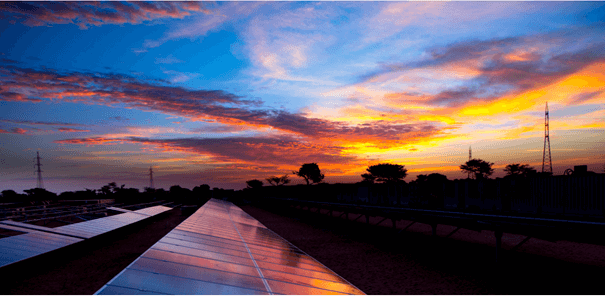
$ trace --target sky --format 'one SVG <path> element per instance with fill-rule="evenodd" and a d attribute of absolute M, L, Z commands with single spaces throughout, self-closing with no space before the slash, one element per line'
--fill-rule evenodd
<path fill-rule="evenodd" d="M 588 165 L 588 170 L 603 173 L 605 162 L 605 2 L 30 2 L 0 2 L 0 190 L 22 190 L 36 187 L 35 156 L 40 153 L 45 188 L 54 192 L 96 189 L 110 182 L 141 189 L 149 185 L 149 168 L 153 166 L 155 187 L 167 189 L 174 184 L 189 188 L 203 184 L 226 189 L 246 188 L 245 181 L 289 174 L 293 185 L 305 182 L 291 173 L 305 163 L 318 163 L 327 183 L 357 183 L 368 166 L 383 163 L 405 164 L 410 182 L 419 174 L 440 173 L 454 179 L 467 177 L 458 167 L 468 160 L 470 146 L 473 157 L 494 163 L 494 177 L 504 177 L 504 166 L 515 163 L 528 164 L 541 172 L 545 130 L 545 108 L 548 101 L 552 163 L 555 176 L 576 165 Z"/>

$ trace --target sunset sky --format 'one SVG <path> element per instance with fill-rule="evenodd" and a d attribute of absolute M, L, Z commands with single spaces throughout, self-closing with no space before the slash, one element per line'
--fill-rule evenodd
<path fill-rule="evenodd" d="M 189 188 L 202 184 L 229 189 L 242 189 L 247 180 L 289 173 L 293 184 L 305 182 L 291 173 L 305 163 L 317 162 L 328 183 L 358 182 L 368 165 L 386 162 L 406 165 L 409 182 L 418 174 L 441 173 L 452 179 L 467 177 L 458 166 L 468 160 L 469 145 L 475 157 L 494 163 L 494 177 L 504 176 L 503 168 L 510 163 L 529 164 L 541 172 L 544 137 L 544 114 L 546 101 L 550 109 L 550 137 L 554 174 L 584 163 L 589 170 L 602 173 L 605 165 L 605 2 L 124 2 L 0 2 L 0 190 L 35 188 L 34 157 L 40 151 L 45 188 L 53 192 L 99 188 L 111 181 L 142 189 L 149 184 L 148 169 L 153 165 L 156 188 L 166 188 L 176 184 Z"/>

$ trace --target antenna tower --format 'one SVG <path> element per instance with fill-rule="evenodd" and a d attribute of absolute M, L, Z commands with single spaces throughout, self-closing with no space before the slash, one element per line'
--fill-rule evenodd
<path fill-rule="evenodd" d="M 471 146 L 469 146 L 469 161 L 472 160 L 472 153 Z M 468 176 L 469 180 L 471 178 L 471 174 L 469 171 Z"/>
<path fill-rule="evenodd" d="M 150 188 L 153 189 L 154 189 L 153 175 L 153 171 L 151 165 L 149 170 L 150 182 Z"/>
<path fill-rule="evenodd" d="M 545 164 L 546 166 L 546 172 L 550 172 L 552 175 L 552 166 L 551 151 L 550 147 L 549 128 L 549 113 L 548 104 L 546 101 L 545 118 L 545 133 L 544 144 L 543 157 L 542 172 L 545 172 Z M 546 165 L 547 160 L 548 164 Z M 547 147 L 548 145 L 548 149 L 547 151 Z"/>
<path fill-rule="evenodd" d="M 35 165 L 37 168 L 37 187 L 35 188 L 39 188 L 43 189 L 44 187 L 42 177 L 42 175 L 39 152 L 37 152 L 37 162 Z"/>

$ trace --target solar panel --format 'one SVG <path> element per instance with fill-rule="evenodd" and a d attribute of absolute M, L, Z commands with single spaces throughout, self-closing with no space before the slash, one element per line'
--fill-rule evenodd
<path fill-rule="evenodd" d="M 114 207 L 107 207 L 106 209 L 122 212 L 128 213 L 129 212 L 133 212 L 133 211 L 125 209 Z"/>
<path fill-rule="evenodd" d="M 171 208 L 163 206 L 155 206 L 152 207 L 135 211 L 101 218 L 54 228 L 63 233 L 81 237 L 90 238 L 116 229 L 142 220 L 166 211 L 171 210 Z"/>
<path fill-rule="evenodd" d="M 153 206 L 155 207 L 151 207 L 138 210 L 134 211 L 135 213 L 153 216 L 166 211 L 170 210 L 171 208 L 163 206 Z"/>
<path fill-rule="evenodd" d="M 16 262 L 72 244 L 83 240 L 82 239 L 28 229 L 28 233 L 0 239 L 0 267 Z"/>
<path fill-rule="evenodd" d="M 165 236 L 97 292 L 96 294 L 150 294 L 154 293 L 171 294 L 364 294 L 364 293 L 304 252 L 267 228 L 258 221 L 230 202 L 212 199 Z"/>
<path fill-rule="evenodd" d="M 161 206 L 157 206 L 135 211 L 128 211 L 125 213 L 116 215 L 58 227 L 52 228 L 8 220 L 0 221 L 0 228 L 25 232 L 27 233 L 0 239 L 0 267 L 51 251 L 116 229 L 153 216 L 171 209 L 172 208 Z"/>

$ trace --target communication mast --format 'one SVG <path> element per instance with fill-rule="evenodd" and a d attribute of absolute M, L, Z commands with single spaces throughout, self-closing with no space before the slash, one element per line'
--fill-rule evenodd
<path fill-rule="evenodd" d="M 40 188 L 43 189 L 44 187 L 42 177 L 42 175 L 39 152 L 37 152 L 37 161 L 35 165 L 37 168 L 37 184 L 36 188 Z"/>
<path fill-rule="evenodd" d="M 150 182 L 150 187 L 148 188 L 154 189 L 153 175 L 153 171 L 151 165 L 149 170 Z"/>
<path fill-rule="evenodd" d="M 553 173 L 552 168 L 551 151 L 550 147 L 549 128 L 549 113 L 548 104 L 546 101 L 545 118 L 545 132 L 544 143 L 543 158 L 542 171 L 544 174 L 545 170 L 545 164 L 546 166 L 546 172 L 550 172 L 551 175 Z M 546 164 L 546 161 L 548 161 L 548 164 Z M 547 151 L 547 147 L 548 145 L 548 149 Z"/>
<path fill-rule="evenodd" d="M 469 161 L 472 160 L 472 152 L 470 144 L 469 147 Z M 471 174 L 469 171 L 468 176 L 467 178 L 469 179 L 471 178 Z"/>

